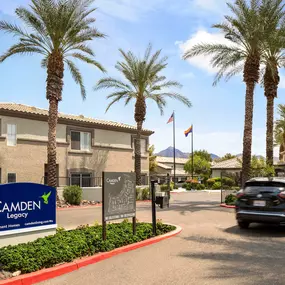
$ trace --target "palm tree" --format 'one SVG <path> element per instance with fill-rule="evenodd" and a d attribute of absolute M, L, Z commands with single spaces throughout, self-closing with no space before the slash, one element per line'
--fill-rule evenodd
<path fill-rule="evenodd" d="M 279 160 L 283 160 L 283 153 L 285 150 L 285 105 L 279 104 L 278 107 L 278 112 L 280 116 L 280 117 L 275 123 L 275 128 L 274 132 L 275 138 L 275 145 L 278 146 L 279 144 Z"/>
<path fill-rule="evenodd" d="M 263 44 L 264 44 L 264 51 L 262 57 L 262 62 L 265 66 L 265 72 L 263 77 L 264 93 L 267 100 L 267 119 L 266 142 L 266 160 L 268 165 L 273 165 L 273 148 L 274 126 L 274 100 L 277 96 L 278 85 L 280 81 L 279 72 L 279 67 L 284 66 L 285 62 L 284 48 L 285 44 L 284 40 L 285 32 L 284 14 L 283 9 L 285 5 L 282 4 L 282 0 L 273 1 L 271 0 L 267 0 L 267 6 L 270 5 L 268 10 L 264 4 L 265 10 L 264 17 L 269 19 L 267 28 L 271 31 Z"/>
<path fill-rule="evenodd" d="M 142 129 L 146 116 L 146 100 L 153 100 L 157 105 L 162 115 L 167 102 L 166 103 L 166 98 L 172 98 L 180 101 L 189 107 L 191 106 L 189 99 L 177 93 L 166 90 L 172 87 L 182 87 L 179 83 L 175 81 L 167 80 L 165 76 L 161 75 L 161 71 L 165 69 L 167 65 L 167 57 L 160 58 L 161 50 L 159 50 L 152 54 L 152 46 L 149 45 L 143 58 L 135 56 L 131 51 L 125 52 L 121 49 L 119 50 L 123 58 L 123 61 L 118 61 L 115 67 L 125 78 L 125 81 L 109 77 L 99 80 L 95 89 L 111 88 L 115 91 L 106 97 L 111 100 L 106 110 L 106 113 L 113 104 L 121 100 L 125 100 L 125 105 L 129 104 L 133 98 L 135 101 L 135 108 L 134 117 L 137 124 L 137 133 L 135 141 L 135 163 L 136 181 L 137 185 L 141 185 L 141 137 Z"/>
<path fill-rule="evenodd" d="M 4 21 L 0 21 L 0 30 L 13 35 L 19 38 L 19 42 L 15 44 L 4 54 L 0 58 L 0 62 L 2 62 L 11 56 L 18 54 L 39 54 L 43 56 L 42 63 L 42 67 L 47 68 L 47 75 L 46 96 L 49 101 L 48 136 L 47 156 L 48 164 L 48 184 L 53 187 L 57 187 L 56 170 L 56 129 L 58 118 L 58 104 L 62 99 L 62 94 L 64 71 L 65 64 L 68 67 L 75 82 L 80 86 L 83 99 L 86 97 L 86 92 L 83 82 L 82 76 L 79 70 L 70 58 L 74 58 L 93 65 L 104 72 L 104 68 L 94 59 L 94 54 L 91 48 L 86 44 L 91 40 L 104 37 L 104 35 L 91 25 L 96 20 L 89 15 L 97 9 L 90 7 L 94 0 L 32 0 L 28 10 L 23 7 L 16 9 L 16 16 L 23 22 L 23 26 L 29 27 L 29 32 L 21 27 Z"/>
<path fill-rule="evenodd" d="M 261 5 L 259 0 L 236 0 L 234 4 L 226 3 L 232 13 L 232 16 L 225 16 L 225 22 L 213 25 L 213 27 L 219 29 L 223 34 L 230 44 L 201 43 L 194 46 L 184 54 L 184 60 L 199 55 L 209 55 L 213 56 L 211 62 L 213 67 L 218 68 L 218 72 L 214 81 L 214 86 L 223 76 L 227 80 L 238 73 L 243 72 L 243 80 L 246 85 L 244 133 L 243 140 L 242 173 L 242 186 L 249 177 L 251 161 L 252 135 L 253 105 L 254 90 L 256 85 L 259 81 L 260 75 L 260 66 L 262 53 L 263 43 L 269 32 L 269 28 L 266 28 L 268 21 L 264 21 L 263 15 L 267 13 L 264 7 L 268 8 L 268 0 L 263 0 Z"/>

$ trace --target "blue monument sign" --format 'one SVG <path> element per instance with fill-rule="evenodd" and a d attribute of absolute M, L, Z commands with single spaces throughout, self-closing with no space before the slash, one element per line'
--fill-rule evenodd
<path fill-rule="evenodd" d="M 57 189 L 40 184 L 28 183 L 13 183 L 7 184 L 0 185 L 0 236 L 41 230 L 54 229 L 56 228 L 56 190 Z"/>

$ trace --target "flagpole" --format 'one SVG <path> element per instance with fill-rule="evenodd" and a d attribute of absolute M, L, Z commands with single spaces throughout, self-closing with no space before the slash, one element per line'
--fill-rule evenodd
<path fill-rule="evenodd" d="M 176 151 L 175 146 L 175 111 L 173 111 L 173 148 L 174 146 L 173 154 L 174 170 L 174 188 L 175 190 L 176 180 L 176 158 L 175 149 Z"/>
<path fill-rule="evenodd" d="M 194 159 L 193 144 L 193 137 L 194 133 L 193 126 L 192 124 L 192 134 L 191 132 L 192 138 L 191 136 L 192 140 L 191 146 L 192 148 L 192 181 L 194 178 Z"/>

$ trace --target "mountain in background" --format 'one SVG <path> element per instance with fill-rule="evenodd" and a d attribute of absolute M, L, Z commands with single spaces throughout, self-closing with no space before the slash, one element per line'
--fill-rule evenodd
<path fill-rule="evenodd" d="M 173 152 L 174 148 L 170 146 L 170 147 L 166 148 L 168 149 L 163 150 L 156 154 L 158 156 L 169 157 L 173 157 Z M 191 153 L 185 153 L 179 150 L 180 149 L 175 149 L 175 156 L 178 158 L 188 158 L 190 154 Z M 211 153 L 211 157 L 213 160 L 218 158 L 220 157 L 216 155 Z"/>

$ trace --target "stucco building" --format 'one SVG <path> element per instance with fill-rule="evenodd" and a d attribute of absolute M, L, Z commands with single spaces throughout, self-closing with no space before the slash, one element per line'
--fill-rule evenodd
<path fill-rule="evenodd" d="M 59 185 L 78 184 L 84 187 L 94 186 L 100 181 L 96 181 L 95 177 L 102 177 L 102 171 L 118 171 L 129 172 L 134 171 L 134 142 L 136 135 L 136 127 L 120 123 L 87 118 L 82 115 L 78 116 L 62 114 L 60 112 L 57 128 L 57 173 Z M 47 174 L 47 169 L 48 111 L 46 110 L 15 103 L 0 103 L 0 183 L 17 182 L 29 182 L 44 183 L 44 178 Z M 147 130 L 143 130 L 142 144 L 142 170 L 143 178 L 146 179 L 149 173 L 149 163 L 148 146 L 149 136 L 154 132 Z"/>
<path fill-rule="evenodd" d="M 156 170 L 154 174 L 155 175 L 159 178 L 160 177 L 165 177 L 169 172 L 169 174 L 173 181 L 174 175 L 174 161 L 173 157 L 167 157 L 157 156 L 156 159 L 157 165 Z M 176 168 L 175 170 L 176 182 L 182 182 L 186 181 L 189 176 L 184 170 L 184 166 L 188 160 L 189 159 L 181 158 L 176 158 L 175 161 Z"/>

